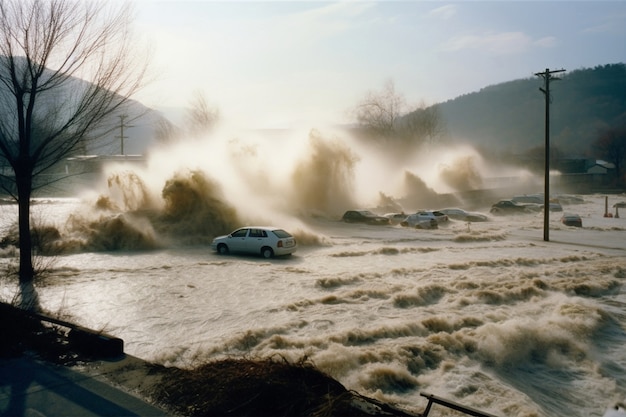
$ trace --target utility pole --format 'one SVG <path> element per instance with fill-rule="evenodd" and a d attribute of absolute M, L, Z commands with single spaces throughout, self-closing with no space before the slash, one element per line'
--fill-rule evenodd
<path fill-rule="evenodd" d="M 120 136 L 115 137 L 120 138 L 121 142 L 121 155 L 124 155 L 124 139 L 129 137 L 125 136 L 124 135 L 124 128 L 127 127 L 134 127 L 131 125 L 127 125 L 125 124 L 125 120 L 128 116 L 124 114 L 124 115 L 117 116 L 120 118 Z"/>
<path fill-rule="evenodd" d="M 560 78 L 552 76 L 552 74 L 564 72 L 564 69 L 550 71 L 547 67 L 545 71 L 534 74 L 543 78 L 544 82 L 544 88 L 539 88 L 545 96 L 545 147 L 544 198 L 544 230 L 543 237 L 544 241 L 549 241 L 550 191 L 549 183 L 550 175 L 550 143 L 549 139 L 550 135 L 549 110 L 551 97 L 550 96 L 550 80 L 560 80 Z"/>

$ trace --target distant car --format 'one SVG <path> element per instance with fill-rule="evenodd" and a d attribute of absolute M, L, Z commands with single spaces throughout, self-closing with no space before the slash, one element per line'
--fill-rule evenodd
<path fill-rule="evenodd" d="M 432 211 L 432 213 L 435 217 L 438 223 L 444 223 L 449 221 L 449 217 L 444 213 L 440 211 L 434 210 L 436 211 Z"/>
<path fill-rule="evenodd" d="M 543 204 L 544 200 L 543 195 L 534 194 L 532 195 L 517 195 L 512 197 L 511 200 L 520 203 L 542 204 Z"/>
<path fill-rule="evenodd" d="M 551 199 L 549 202 L 549 211 L 554 212 L 562 212 L 563 210 L 562 206 L 559 201 L 558 199 Z"/>
<path fill-rule="evenodd" d="M 279 256 L 290 255 L 297 250 L 297 243 L 295 238 L 283 229 L 273 227 L 253 226 L 239 228 L 228 235 L 221 236 L 214 238 L 211 244 L 211 248 L 220 254 L 224 255 L 230 253 L 239 253 L 258 254 L 265 258 L 271 258 L 275 256 Z"/>
<path fill-rule="evenodd" d="M 562 195 L 562 194 L 556 196 L 560 202 L 560 203 L 565 204 L 581 204 L 585 202 L 586 201 L 582 198 L 577 196 L 569 195 Z"/>
<path fill-rule="evenodd" d="M 469 212 L 459 208 L 444 208 L 437 211 L 444 213 L 450 218 L 456 220 L 471 222 L 477 222 L 488 221 L 489 219 L 486 215 L 481 213 L 475 212 Z"/>
<path fill-rule="evenodd" d="M 438 228 L 440 221 L 438 221 L 438 217 L 445 216 L 447 222 L 447 216 L 443 213 L 439 216 L 435 215 L 433 211 L 420 211 L 407 216 L 405 220 L 400 223 L 403 227 L 409 227 L 429 229 Z"/>
<path fill-rule="evenodd" d="M 343 221 L 349 223 L 363 223 L 373 225 L 386 225 L 390 224 L 390 220 L 386 217 L 377 215 L 372 212 L 368 210 L 350 210 L 345 212 L 342 218 Z"/>
<path fill-rule="evenodd" d="M 532 195 L 518 195 L 511 198 L 511 200 L 517 203 L 526 204 L 533 209 L 537 206 L 539 206 L 540 210 L 543 210 L 544 202 L 544 194 L 534 194 Z M 558 198 L 551 198 L 549 201 L 549 210 L 552 212 L 559 212 L 563 210 Z"/>
<path fill-rule="evenodd" d="M 400 223 L 405 220 L 408 215 L 407 213 L 402 212 L 400 213 L 388 213 L 383 216 L 387 218 L 388 218 L 390 223 L 395 225 Z"/>
<path fill-rule="evenodd" d="M 516 202 L 512 200 L 501 200 L 491 206 L 490 212 L 493 214 L 500 214 L 523 213 L 529 213 L 536 212 L 541 210 L 541 205 L 535 204 L 524 204 Z"/>
<path fill-rule="evenodd" d="M 437 229 L 439 226 L 439 222 L 436 220 L 432 220 L 432 219 L 428 221 L 424 221 L 417 224 L 415 226 L 416 229 Z"/>
<path fill-rule="evenodd" d="M 566 213 L 561 217 L 561 221 L 564 225 L 569 226 L 582 227 L 582 218 L 577 214 L 570 213 Z"/>

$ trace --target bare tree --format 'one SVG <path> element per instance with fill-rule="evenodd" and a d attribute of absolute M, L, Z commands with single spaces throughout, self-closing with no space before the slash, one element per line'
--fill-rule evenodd
<path fill-rule="evenodd" d="M 444 133 L 445 129 L 443 119 L 438 105 L 427 106 L 424 102 L 419 107 L 403 116 L 399 123 L 399 127 L 400 135 L 407 141 L 413 144 L 424 144 L 431 145 L 437 141 Z"/>
<path fill-rule="evenodd" d="M 157 120 L 155 127 L 155 135 L 156 139 L 159 143 L 166 144 L 174 141 L 181 136 L 181 132 L 179 128 L 171 122 L 165 117 L 161 115 Z"/>
<path fill-rule="evenodd" d="M 366 96 L 357 106 L 355 110 L 355 116 L 360 128 L 369 134 L 387 139 L 395 135 L 396 120 L 401 116 L 405 106 L 405 101 L 404 97 L 396 92 L 393 80 L 388 80 L 385 84 L 381 92 L 369 92 Z"/>
<path fill-rule="evenodd" d="M 201 91 L 196 91 L 192 97 L 189 105 L 185 110 L 183 121 L 184 125 L 182 128 L 171 122 L 164 116 L 159 119 L 156 125 L 156 137 L 159 142 L 165 144 L 170 143 L 192 137 L 200 137 L 208 133 L 215 127 L 218 122 L 220 117 L 219 110 L 215 107 L 211 107 L 208 102 L 205 95 Z"/>
<path fill-rule="evenodd" d="M 219 111 L 209 105 L 205 95 L 200 91 L 195 92 L 190 106 L 187 110 L 186 119 L 188 132 L 192 135 L 196 136 L 208 133 L 215 125 L 219 119 Z"/>
<path fill-rule="evenodd" d="M 432 144 L 441 138 L 445 131 L 444 124 L 438 105 L 427 106 L 422 102 L 420 106 L 413 109 L 408 109 L 404 96 L 396 92 L 393 81 L 386 81 L 382 92 L 369 92 L 364 99 L 356 107 L 354 111 L 360 130 L 370 137 L 387 142 L 393 139 L 395 148 L 402 152 L 416 149 L 415 145 Z"/>
<path fill-rule="evenodd" d="M 5 175 L 2 179 L 3 188 L 18 201 L 19 252 L 19 280 L 22 291 L 31 284 L 35 274 L 32 257 L 33 244 L 30 232 L 30 201 L 34 187 L 41 185 L 36 180 L 51 167 L 88 141 L 98 140 L 115 128 L 115 113 L 121 113 L 130 96 L 140 88 L 147 66 L 145 57 L 131 51 L 130 25 L 131 11 L 128 4 L 103 1 L 60 0 L 1 0 L 0 5 L 0 142 L 0 160 L 10 167 L 11 175 Z"/>

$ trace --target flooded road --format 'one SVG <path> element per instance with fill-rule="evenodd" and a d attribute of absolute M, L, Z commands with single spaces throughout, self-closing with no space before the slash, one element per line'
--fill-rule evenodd
<path fill-rule="evenodd" d="M 575 207 L 584 220 L 584 228 L 563 227 L 556 212 L 551 217 L 551 242 L 542 241 L 542 214 L 493 217 L 490 222 L 468 224 L 453 220 L 436 230 L 419 230 L 400 227 L 347 224 L 333 219 L 307 218 L 291 231 L 299 240 L 299 250 L 290 257 L 267 260 L 250 256 L 221 256 L 211 252 L 208 243 L 180 244 L 148 250 L 79 251 L 50 258 L 51 275 L 37 284 L 42 304 L 50 312 L 122 338 L 129 354 L 168 365 L 191 366 L 226 356 L 266 357 L 278 354 L 293 361 L 306 357 L 350 389 L 418 411 L 425 405 L 418 393 L 425 391 L 497 414 L 511 416 L 600 416 L 609 404 L 626 396 L 626 312 L 626 238 L 626 219 L 602 218 L 603 196 L 585 196 L 586 203 Z M 82 211 L 80 200 L 52 200 L 37 207 L 61 220 Z M 9 300 L 15 287 L 4 281 L 2 296 Z M 3 207 L 5 220 L 10 209 Z"/>

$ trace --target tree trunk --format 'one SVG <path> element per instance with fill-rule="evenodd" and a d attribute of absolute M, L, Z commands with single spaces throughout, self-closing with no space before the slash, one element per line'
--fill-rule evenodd
<path fill-rule="evenodd" d="M 18 196 L 18 217 L 19 239 L 19 286 L 20 290 L 19 299 L 19 306 L 24 309 L 37 311 L 40 307 L 38 297 L 33 283 L 34 277 L 34 272 L 32 256 L 32 239 L 30 231 L 30 199 L 32 191 L 32 177 L 19 172 L 16 177 Z"/>
<path fill-rule="evenodd" d="M 32 281 L 34 277 L 34 273 L 32 259 L 32 244 L 30 230 L 30 200 L 27 196 L 26 199 L 20 191 L 19 195 L 18 208 L 19 215 L 18 219 L 19 225 L 19 246 L 20 258 L 19 279 L 20 283 Z"/>

